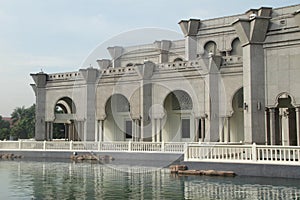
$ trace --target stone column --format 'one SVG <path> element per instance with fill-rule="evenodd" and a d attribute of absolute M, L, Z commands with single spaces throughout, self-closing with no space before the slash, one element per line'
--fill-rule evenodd
<path fill-rule="evenodd" d="M 156 128 L 157 136 L 156 134 L 157 138 L 157 142 L 161 142 L 160 138 L 161 140 L 161 119 L 157 119 L 156 121 L 157 121 L 156 125 L 157 124 Z"/>
<path fill-rule="evenodd" d="M 138 119 L 133 119 L 133 124 L 132 122 L 133 128 L 133 141 L 138 141 L 138 130 L 139 132 L 138 127 Z"/>
<path fill-rule="evenodd" d="M 36 99 L 36 107 L 35 116 L 36 120 L 35 125 L 35 138 L 37 141 L 41 141 L 46 140 L 48 139 L 46 135 L 46 124 L 45 120 L 46 112 L 46 89 L 47 79 L 48 75 L 42 72 L 35 74 L 30 74 L 33 79 L 35 83 L 31 85 L 35 93 Z"/>
<path fill-rule="evenodd" d="M 264 114 L 265 100 L 265 79 L 264 54 L 263 43 L 265 39 L 269 24 L 269 21 L 272 9 L 270 8 L 263 7 L 258 10 L 255 16 L 248 19 L 239 19 L 232 24 L 234 27 L 241 41 L 243 50 L 243 82 L 244 100 L 247 108 L 244 112 L 244 125 L 245 143 L 251 143 L 263 144 L 265 141 L 264 136 L 265 138 L 264 130 L 265 132 Z"/>
<path fill-rule="evenodd" d="M 68 130 L 68 139 L 69 141 L 73 140 L 74 130 L 73 123 L 66 125 L 69 127 Z"/>
<path fill-rule="evenodd" d="M 147 137 L 151 137 L 152 133 L 151 126 L 144 126 L 144 124 L 148 124 L 150 122 L 149 113 L 148 113 L 152 105 L 152 85 L 151 78 L 153 74 L 155 66 L 155 64 L 154 63 L 149 61 L 145 61 L 143 65 L 136 66 L 136 68 L 135 69 L 140 78 L 140 134 L 141 136 L 140 141 L 142 141 Z"/>
<path fill-rule="evenodd" d="M 84 140 L 85 134 L 84 135 L 85 128 L 84 130 L 85 121 L 82 120 L 80 121 L 75 122 L 77 123 L 77 127 L 78 137 L 74 137 L 74 140 L 86 141 Z"/>
<path fill-rule="evenodd" d="M 131 134 L 132 138 L 132 139 L 130 140 L 135 141 L 136 134 L 136 130 L 135 119 L 132 119 L 132 136 Z"/>
<path fill-rule="evenodd" d="M 205 117 L 202 117 L 201 120 L 201 142 L 204 142 L 205 136 L 205 129 L 206 131 L 205 126 Z"/>
<path fill-rule="evenodd" d="M 89 68 L 85 69 L 80 69 L 80 71 L 86 83 L 86 97 L 85 105 L 86 103 L 85 109 L 86 107 L 85 120 L 85 127 L 83 133 L 83 138 L 81 138 L 85 141 L 95 141 L 96 125 L 96 86 L 99 75 L 99 71 L 97 69 L 93 68 Z"/>
<path fill-rule="evenodd" d="M 97 128 L 95 132 L 95 142 L 98 142 L 99 140 L 99 119 L 97 122 Z"/>
<path fill-rule="evenodd" d="M 225 140 L 225 126 L 226 122 L 224 117 L 223 120 L 222 118 L 220 125 L 221 123 L 221 127 L 219 128 L 221 128 L 219 142 L 224 142 Z"/>
<path fill-rule="evenodd" d="M 49 122 L 50 130 L 49 137 L 50 135 L 49 139 L 50 141 L 53 140 L 53 122 Z"/>
<path fill-rule="evenodd" d="M 196 132 L 195 136 L 195 140 L 193 141 L 198 142 L 199 142 L 199 131 L 200 133 L 199 128 L 199 118 L 195 118 L 195 134 Z"/>
<path fill-rule="evenodd" d="M 208 73 L 205 80 L 209 91 L 207 97 L 206 101 L 208 102 L 208 108 L 207 115 L 208 113 L 207 123 L 209 123 L 208 128 L 209 129 L 206 134 L 205 139 L 206 142 L 218 142 L 220 137 L 220 116 L 224 114 L 222 112 L 221 114 L 222 106 L 222 99 L 224 99 L 224 93 L 222 90 L 222 85 L 220 85 L 221 81 L 220 67 L 221 63 L 221 58 L 222 57 L 213 55 L 209 57 L 208 72 Z"/>
<path fill-rule="evenodd" d="M 98 120 L 97 123 L 97 133 L 95 137 L 95 141 L 99 141 L 102 142 L 103 140 L 103 120 Z"/>
<path fill-rule="evenodd" d="M 296 107 L 295 109 L 296 113 L 296 132 L 297 134 L 296 133 L 297 139 L 297 146 L 300 146 L 300 107 Z"/>
<path fill-rule="evenodd" d="M 225 137 L 225 142 L 230 142 L 230 117 L 226 117 L 225 120 L 226 124 Z"/>
<path fill-rule="evenodd" d="M 277 143 L 275 143 L 276 127 L 276 121 L 275 112 L 275 108 L 271 108 L 269 109 L 270 113 L 270 145 L 274 145 Z"/>
<path fill-rule="evenodd" d="M 181 20 L 179 23 L 181 29 L 185 37 L 185 59 L 188 60 L 193 60 L 197 59 L 197 37 L 198 30 L 200 26 L 200 20 L 198 19 L 191 19 L 187 20 Z"/>
<path fill-rule="evenodd" d="M 152 119 L 152 142 L 155 142 L 156 128 L 156 122 L 155 124 L 156 120 L 157 119 Z"/>
<path fill-rule="evenodd" d="M 141 128 L 140 121 L 138 118 L 136 121 L 137 130 L 136 133 L 136 141 L 139 141 L 140 137 L 141 130 L 140 126 Z"/>
<path fill-rule="evenodd" d="M 289 123 L 290 118 L 289 120 L 290 115 L 289 117 L 289 112 L 287 108 L 283 108 L 281 109 L 282 123 L 282 145 L 285 146 L 289 146 L 290 142 L 289 135 L 290 134 L 289 131 L 290 130 Z"/>
<path fill-rule="evenodd" d="M 46 131 L 45 140 L 52 140 L 53 138 L 53 122 L 46 122 Z"/>
<path fill-rule="evenodd" d="M 269 133 L 270 124 L 269 109 L 267 108 L 265 108 L 265 145 L 268 145 L 270 140 L 270 131 Z"/>

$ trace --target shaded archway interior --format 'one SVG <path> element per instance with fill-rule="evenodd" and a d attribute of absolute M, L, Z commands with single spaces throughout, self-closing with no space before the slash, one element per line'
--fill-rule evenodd
<path fill-rule="evenodd" d="M 53 125 L 52 135 L 52 139 L 62 139 L 67 140 L 78 141 L 82 140 L 80 136 L 78 131 L 81 125 L 83 124 L 78 123 L 75 116 L 76 112 L 76 107 L 73 101 L 70 97 L 63 97 L 58 100 L 56 104 L 54 109 L 55 119 Z"/>
<path fill-rule="evenodd" d="M 124 95 L 120 94 L 113 94 L 107 101 L 105 106 L 106 118 L 104 121 L 104 128 L 105 132 L 103 133 L 104 137 L 103 140 L 101 137 L 100 141 L 124 141 L 129 139 L 133 139 L 133 124 L 132 120 L 130 116 L 130 105 L 128 100 Z"/>
<path fill-rule="evenodd" d="M 164 122 L 162 129 L 162 134 L 158 136 L 157 141 L 175 142 L 188 141 L 195 138 L 194 129 L 194 119 L 192 115 L 193 105 L 192 99 L 188 93 L 184 91 L 180 90 L 171 91 L 167 96 L 164 101 L 164 108 L 166 111 Z"/>

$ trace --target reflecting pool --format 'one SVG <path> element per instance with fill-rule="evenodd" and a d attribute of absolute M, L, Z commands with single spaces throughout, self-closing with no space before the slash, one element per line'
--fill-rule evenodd
<path fill-rule="evenodd" d="M 0 199 L 252 199 L 300 199 L 300 180 L 288 179 L 255 178 L 251 177 L 228 177 L 224 178 L 218 177 L 192 176 L 177 176 L 171 175 L 168 169 L 149 167 L 122 165 L 88 163 L 32 161 L 6 161 L 0 160 Z"/>

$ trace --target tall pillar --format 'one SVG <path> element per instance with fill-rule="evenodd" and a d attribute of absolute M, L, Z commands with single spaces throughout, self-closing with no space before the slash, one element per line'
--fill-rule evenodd
<path fill-rule="evenodd" d="M 132 122 L 133 128 L 133 138 L 132 136 L 133 141 L 136 141 L 134 142 L 138 141 L 138 130 L 139 132 L 138 127 L 138 119 L 133 119 L 133 124 Z"/>
<path fill-rule="evenodd" d="M 45 129 L 46 131 L 45 136 L 45 140 L 49 140 L 49 141 L 53 139 L 53 122 L 46 122 L 46 129 Z"/>
<path fill-rule="evenodd" d="M 269 130 L 270 128 L 270 124 L 269 109 L 267 108 L 265 108 L 265 145 L 268 145 L 270 140 L 270 134 Z"/>
<path fill-rule="evenodd" d="M 68 127 L 68 140 L 70 141 L 75 139 L 73 139 L 74 137 L 74 124 L 72 123 L 67 125 Z"/>
<path fill-rule="evenodd" d="M 244 125 L 245 143 L 252 143 L 263 144 L 265 141 L 264 107 L 265 107 L 265 81 L 264 52 L 263 45 L 268 29 L 269 21 L 272 9 L 264 7 L 257 11 L 255 16 L 248 19 L 240 19 L 234 22 L 233 25 L 241 41 L 243 50 L 243 85 L 245 110 L 244 111 Z"/>
<path fill-rule="evenodd" d="M 132 136 L 131 140 L 134 141 L 135 141 L 136 133 L 136 128 L 135 121 L 136 120 L 132 119 L 132 124 L 131 128 L 132 126 L 132 131 L 131 136 Z"/>
<path fill-rule="evenodd" d="M 289 120 L 289 113 L 287 108 L 281 108 L 280 111 L 281 113 L 279 114 L 283 117 L 281 118 L 282 124 L 281 122 L 282 126 L 281 132 L 282 134 L 282 145 L 285 146 L 289 146 L 290 144 L 289 129 L 290 131 Z"/>
<path fill-rule="evenodd" d="M 74 140 L 85 141 L 87 140 L 85 140 L 86 138 L 85 139 L 86 134 L 85 136 L 84 132 L 86 129 L 84 128 L 85 124 L 85 121 L 81 120 L 82 121 L 76 121 L 77 125 L 77 133 L 78 133 L 77 137 L 75 136 L 74 135 Z"/>
<path fill-rule="evenodd" d="M 275 108 L 271 108 L 269 109 L 270 113 L 270 145 L 275 145 L 276 143 L 275 137 L 276 135 L 276 120 L 275 113 L 276 115 Z"/>
<path fill-rule="evenodd" d="M 205 137 L 205 141 L 210 142 L 218 142 L 220 137 L 221 120 L 221 116 L 225 113 L 221 113 L 223 106 L 222 104 L 224 97 L 223 87 L 221 83 L 221 72 L 220 74 L 221 57 L 212 55 L 209 57 L 208 72 L 208 73 L 205 81 L 208 86 L 208 93 L 206 101 L 208 102 L 208 108 L 207 115 L 208 113 L 207 123 L 209 124 L 207 133 Z"/>
<path fill-rule="evenodd" d="M 300 108 L 298 107 L 297 106 L 295 110 L 296 112 L 296 130 L 297 142 L 297 146 L 300 146 Z"/>
<path fill-rule="evenodd" d="M 226 125 L 225 136 L 225 142 L 230 142 L 230 117 L 226 117 L 225 120 Z"/>
<path fill-rule="evenodd" d="M 199 133 L 200 135 L 199 126 L 199 120 L 200 122 L 199 118 L 195 118 L 195 134 L 196 132 L 195 136 L 195 140 L 193 141 L 198 142 L 199 142 L 199 135 L 200 137 Z"/>
<path fill-rule="evenodd" d="M 220 135 L 219 142 L 224 142 L 225 140 L 225 127 L 226 121 L 224 120 L 226 120 L 224 117 L 221 121 L 220 126 L 221 124 L 220 130 L 221 128 Z"/>
<path fill-rule="evenodd" d="M 97 124 L 97 128 L 95 132 L 95 142 L 98 142 L 99 140 L 99 123 L 100 123 L 98 119 Z"/>
<path fill-rule="evenodd" d="M 188 60 L 193 60 L 197 59 L 197 37 L 198 30 L 200 26 L 200 20 L 198 19 L 191 19 L 187 20 L 181 20 L 179 23 L 181 29 L 185 37 L 185 59 Z"/>
<path fill-rule="evenodd" d="M 48 75 L 42 72 L 34 74 L 30 74 L 33 79 L 35 83 L 31 85 L 35 93 L 36 99 L 36 107 L 35 116 L 36 120 L 35 125 L 35 138 L 38 142 L 39 141 L 47 140 L 46 133 L 46 124 L 45 120 L 46 112 L 46 89 L 47 79 Z"/>
<path fill-rule="evenodd" d="M 96 125 L 96 86 L 99 75 L 99 71 L 97 69 L 93 68 L 88 68 L 86 69 L 80 69 L 80 71 L 85 80 L 86 84 L 86 95 L 85 106 L 86 110 L 85 117 L 85 125 L 83 133 L 83 138 L 81 138 L 85 141 L 95 141 Z"/>
<path fill-rule="evenodd" d="M 141 126 L 140 121 L 138 118 L 136 121 L 137 130 L 136 133 L 136 141 L 139 141 L 140 140 L 141 130 Z"/>
<path fill-rule="evenodd" d="M 50 123 L 46 122 L 46 128 L 45 126 L 46 130 L 45 135 L 45 140 L 49 140 L 49 135 L 50 129 L 49 124 Z"/>
<path fill-rule="evenodd" d="M 157 142 L 161 142 L 161 119 L 157 119 L 156 122 L 157 126 L 156 127 L 156 131 L 157 133 L 156 135 L 157 139 L 156 137 Z"/>
<path fill-rule="evenodd" d="M 49 122 L 50 130 L 49 135 L 49 139 L 50 141 L 53 140 L 53 122 Z"/>
<path fill-rule="evenodd" d="M 98 120 L 97 123 L 97 129 L 95 139 L 95 141 L 98 141 L 103 142 L 103 120 Z"/>
<path fill-rule="evenodd" d="M 152 142 L 155 142 L 156 128 L 156 122 L 155 124 L 156 120 L 156 119 L 153 118 L 152 121 Z"/>
<path fill-rule="evenodd" d="M 205 117 L 202 117 L 201 120 L 201 142 L 204 142 L 205 136 L 205 129 L 206 131 L 205 124 Z"/>
<path fill-rule="evenodd" d="M 146 124 L 150 124 L 149 111 L 152 105 L 152 85 L 151 78 L 153 74 L 155 66 L 154 62 L 147 61 L 142 65 L 136 66 L 136 68 L 135 69 L 140 78 L 140 137 L 140 141 L 143 141 L 145 137 L 146 138 L 151 138 L 152 134 L 152 127 L 150 126 L 143 126 Z"/>

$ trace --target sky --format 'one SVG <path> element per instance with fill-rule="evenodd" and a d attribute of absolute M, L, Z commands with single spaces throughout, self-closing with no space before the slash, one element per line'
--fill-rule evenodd
<path fill-rule="evenodd" d="M 128 46 L 127 40 L 119 36 L 125 33 L 132 40 L 138 43 L 144 42 L 140 38 L 140 30 L 150 30 L 150 37 L 145 42 L 154 42 L 155 39 L 183 39 L 178 22 L 182 19 L 196 18 L 207 19 L 244 13 L 251 8 L 258 8 L 266 6 L 275 8 L 285 6 L 299 4 L 299 0 L 229 0 L 225 1 L 215 0 L 153 0 L 149 1 L 139 0 L 53 0 L 49 1 L 35 0 L 0 0 L 0 115 L 9 117 L 16 107 L 30 107 L 35 101 L 35 96 L 31 87 L 32 80 L 30 74 L 42 71 L 49 73 L 75 71 L 81 68 L 89 67 L 86 58 L 97 48 L 112 44 Z M 110 57 L 104 53 L 99 53 L 98 59 Z M 160 30 L 164 30 L 164 34 L 160 35 Z M 168 38 L 164 38 L 167 32 Z"/>

